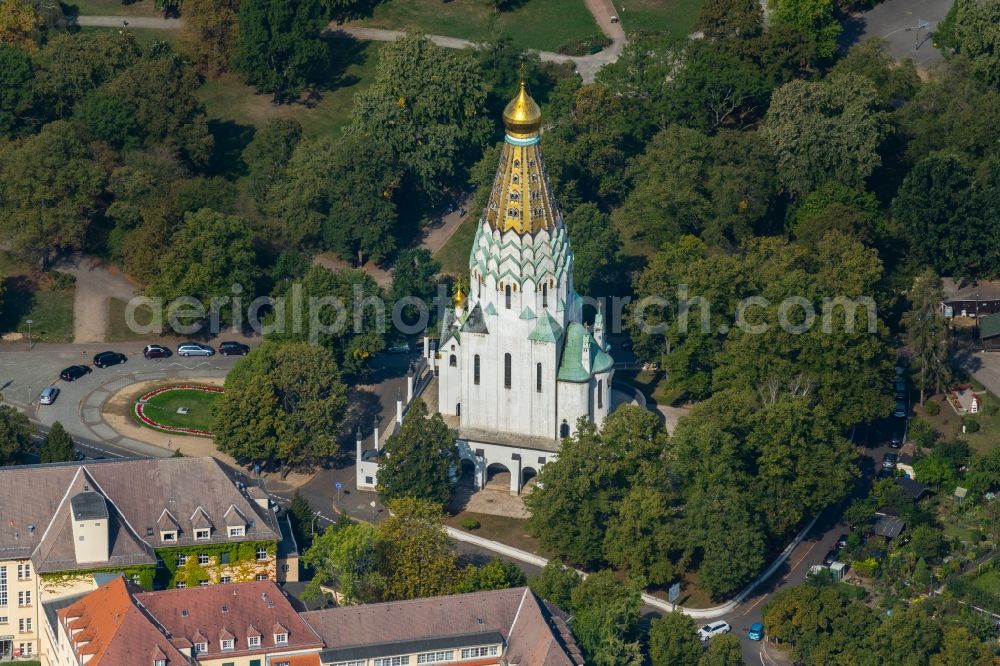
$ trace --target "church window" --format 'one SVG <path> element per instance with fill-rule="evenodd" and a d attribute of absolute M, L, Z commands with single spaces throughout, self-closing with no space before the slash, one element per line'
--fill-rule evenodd
<path fill-rule="evenodd" d="M 513 184 L 519 184 L 519 180 L 520 181 L 518 174 L 514 174 L 511 179 Z"/>
<path fill-rule="evenodd" d="M 510 389 L 512 384 L 511 377 L 511 354 L 507 353 L 504 357 L 504 384 L 505 388 Z"/>
<path fill-rule="evenodd" d="M 570 427 L 565 418 L 560 426 L 560 437 L 563 438 L 569 437 L 570 433 Z"/>
<path fill-rule="evenodd" d="M 513 162 L 514 169 L 515 168 L 520 168 L 521 163 L 519 159 L 515 159 Z"/>
<path fill-rule="evenodd" d="M 536 163 L 534 159 L 530 159 L 532 160 L 529 160 L 529 168 L 534 168 L 536 165 Z"/>
<path fill-rule="evenodd" d="M 457 416 L 461 416 L 461 403 L 456 403 L 455 414 Z"/>
<path fill-rule="evenodd" d="M 478 354 L 474 356 L 474 384 L 479 386 L 480 382 L 480 357 Z"/>
<path fill-rule="evenodd" d="M 533 173 L 532 175 L 531 173 L 531 182 L 533 182 L 537 183 L 538 181 L 538 175 L 537 173 Z"/>
<path fill-rule="evenodd" d="M 536 367 L 536 392 L 541 393 L 542 391 L 542 364 L 537 362 Z"/>
<path fill-rule="evenodd" d="M 511 286 L 506 284 L 505 289 L 505 305 L 506 309 L 511 309 Z"/>
<path fill-rule="evenodd" d="M 457 360 L 456 355 L 452 354 L 449 359 L 449 366 L 452 367 L 456 367 L 457 365 Z"/>
<path fill-rule="evenodd" d="M 542 307 L 548 307 L 548 285 L 543 283 L 542 290 Z"/>
<path fill-rule="evenodd" d="M 540 199 L 541 195 L 540 191 L 536 190 L 535 190 L 531 193 L 530 197 L 532 201 L 536 201 Z"/>
<path fill-rule="evenodd" d="M 519 193 L 515 191 L 511 192 L 510 196 L 511 202 L 515 202 L 519 201 Z"/>
<path fill-rule="evenodd" d="M 599 380 L 597 386 L 597 403 L 598 409 L 603 408 L 603 380 Z"/>

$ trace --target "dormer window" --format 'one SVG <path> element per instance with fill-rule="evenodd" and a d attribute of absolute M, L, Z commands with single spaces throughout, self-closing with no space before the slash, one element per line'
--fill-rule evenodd
<path fill-rule="evenodd" d="M 229 529 L 229 537 L 243 537 L 245 534 L 245 528 L 242 526 L 230 526 Z"/>
<path fill-rule="evenodd" d="M 260 646 L 260 636 L 247 636 L 248 647 L 252 648 Z"/>
<path fill-rule="evenodd" d="M 162 542 L 177 542 L 177 531 L 161 531 L 160 536 Z"/>
<path fill-rule="evenodd" d="M 284 645 L 288 643 L 288 633 L 275 633 L 274 636 L 274 641 L 276 645 Z"/>
<path fill-rule="evenodd" d="M 199 642 L 194 644 L 194 649 L 195 655 L 205 653 L 208 651 L 208 643 L 204 642 Z"/>
<path fill-rule="evenodd" d="M 235 646 L 235 639 L 222 639 L 221 642 L 221 651 L 230 651 L 234 650 Z"/>
<path fill-rule="evenodd" d="M 194 536 L 195 540 L 208 540 L 210 537 L 210 529 L 196 529 L 194 532 Z"/>
<path fill-rule="evenodd" d="M 155 660 L 154 661 L 154 666 L 166 666 L 167 664 L 166 660 L 164 659 L 157 659 Z"/>

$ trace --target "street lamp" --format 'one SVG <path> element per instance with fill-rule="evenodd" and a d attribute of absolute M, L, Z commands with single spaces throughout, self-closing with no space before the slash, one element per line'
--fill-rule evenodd
<path fill-rule="evenodd" d="M 28 326 L 28 336 L 29 352 L 32 348 L 32 338 L 31 327 L 33 323 L 33 319 L 27 319 L 26 322 Z"/>
<path fill-rule="evenodd" d="M 315 521 L 319 518 L 319 514 L 315 514 L 312 519 L 311 524 L 311 536 L 315 537 Z"/>

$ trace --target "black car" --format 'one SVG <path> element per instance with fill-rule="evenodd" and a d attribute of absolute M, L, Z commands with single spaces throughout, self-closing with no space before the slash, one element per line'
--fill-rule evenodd
<path fill-rule="evenodd" d="M 901 448 L 903 441 L 903 433 L 896 430 L 891 436 L 889 443 L 890 447 L 895 448 Z"/>
<path fill-rule="evenodd" d="M 833 549 L 828 551 L 824 558 L 823 563 L 824 565 L 829 566 L 838 560 L 840 553 L 839 549 Z"/>
<path fill-rule="evenodd" d="M 166 358 L 172 355 L 172 351 L 164 346 L 155 344 L 151 344 L 144 347 L 143 354 L 146 359 Z"/>
<path fill-rule="evenodd" d="M 97 354 L 94 356 L 93 363 L 97 368 L 103 368 L 127 362 L 127 357 L 123 354 L 111 351 L 106 351 Z"/>
<path fill-rule="evenodd" d="M 848 541 L 848 534 L 841 534 L 837 539 L 836 544 L 836 548 L 841 549 L 846 548 Z"/>
<path fill-rule="evenodd" d="M 219 352 L 221 355 L 228 356 L 233 355 L 244 356 L 248 354 L 251 348 L 248 345 L 234 341 L 223 341 L 219 347 Z"/>
<path fill-rule="evenodd" d="M 885 453 L 882 460 L 882 468 L 885 469 L 891 470 L 895 468 L 898 460 L 897 454 L 893 453 Z"/>
<path fill-rule="evenodd" d="M 79 365 L 74 365 L 66 368 L 60 373 L 60 378 L 67 382 L 71 382 L 82 377 L 91 372 L 90 367 Z"/>

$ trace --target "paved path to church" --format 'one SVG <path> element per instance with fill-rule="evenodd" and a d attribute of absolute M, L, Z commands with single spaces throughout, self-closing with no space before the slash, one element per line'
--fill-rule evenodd
<path fill-rule="evenodd" d="M 108 328 L 110 299 L 115 298 L 127 301 L 136 295 L 136 286 L 125 274 L 95 258 L 76 255 L 56 265 L 57 269 L 71 274 L 77 279 L 74 300 L 74 343 L 90 343 L 101 342 L 105 340 Z"/>

